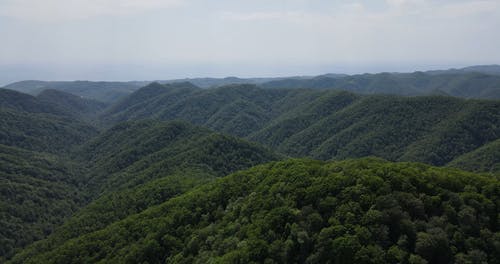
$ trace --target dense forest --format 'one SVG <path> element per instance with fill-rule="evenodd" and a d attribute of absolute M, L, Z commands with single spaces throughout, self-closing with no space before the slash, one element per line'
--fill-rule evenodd
<path fill-rule="evenodd" d="M 85 174 L 81 168 L 75 164 L 56 156 L 43 153 L 33 152 L 0 144 L 0 252 L 0 256 L 7 257 L 11 256 L 15 249 L 23 247 L 50 234 L 56 226 L 62 224 L 63 220 L 72 214 L 85 203 L 85 198 L 78 187 L 86 181 L 81 176 Z"/>
<path fill-rule="evenodd" d="M 500 103 L 495 94 L 498 90 L 496 68 L 488 66 L 410 74 L 330 75 L 310 77 L 235 79 L 204 78 L 153 82 L 18 82 L 0 90 L 0 263 L 373 263 L 495 263 L 500 253 Z M 316 85 L 326 80 L 335 84 Z"/>
<path fill-rule="evenodd" d="M 500 75 L 496 75 L 474 72 L 433 74 L 421 72 L 419 72 L 405 74 L 399 73 L 398 74 L 388 73 L 356 75 L 338 78 L 339 77 L 320 76 L 310 79 L 288 79 L 272 81 L 261 85 L 266 88 L 305 88 L 328 89 L 335 89 L 367 94 L 374 94 L 378 93 L 404 95 L 424 95 L 429 94 L 448 95 L 469 98 L 500 99 L 500 93 L 499 86 L 500 80 Z"/>
<path fill-rule="evenodd" d="M 218 131 L 249 139 L 272 147 L 278 151 L 296 157 L 311 157 L 321 159 L 339 159 L 370 156 L 376 156 L 395 161 L 417 161 L 442 166 L 452 162 L 455 158 L 475 150 L 500 137 L 500 102 L 493 100 L 468 100 L 442 96 L 405 97 L 385 95 L 359 95 L 346 92 L 323 90 L 299 89 L 263 89 L 253 85 L 234 85 L 211 89 L 200 89 L 189 83 L 183 83 L 164 85 L 153 83 L 139 90 L 107 109 L 101 117 L 101 122 L 109 124 L 130 120 L 149 118 L 164 120 L 182 119 L 198 125 L 202 125 Z"/>
<path fill-rule="evenodd" d="M 376 159 L 362 159 L 327 163 L 310 160 L 292 160 L 259 166 L 233 174 L 200 187 L 101 229 L 61 243 L 37 243 L 14 258 L 13 263 L 218 263 L 425 263 L 492 263 L 499 258 L 500 235 L 498 231 L 499 183 L 498 178 L 412 163 L 391 163 Z"/>
<path fill-rule="evenodd" d="M 78 110 L 68 111 L 64 108 L 41 99 L 28 95 L 6 89 L 0 89 L 0 124 L 0 144 L 22 148 L 35 151 L 55 153 L 68 152 L 75 146 L 83 143 L 98 134 L 98 129 L 94 126 L 77 117 L 81 115 L 71 115 Z"/>

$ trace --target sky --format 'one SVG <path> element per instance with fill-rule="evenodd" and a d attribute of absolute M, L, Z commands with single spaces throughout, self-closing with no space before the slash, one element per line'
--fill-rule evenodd
<path fill-rule="evenodd" d="M 482 64 L 500 64 L 500 0 L 383 0 L 361 1 L 323 0 L 0 0 L 0 85 L 24 79 L 61 80 L 151 80 L 193 77 L 214 77 L 235 76 L 246 77 L 269 76 L 312 75 L 327 73 L 352 73 L 441 69 Z"/>

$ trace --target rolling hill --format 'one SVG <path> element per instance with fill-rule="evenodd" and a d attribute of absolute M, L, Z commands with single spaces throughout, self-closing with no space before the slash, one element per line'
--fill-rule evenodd
<path fill-rule="evenodd" d="M 147 84 L 147 82 L 103 82 L 81 81 L 46 81 L 28 80 L 13 83 L 5 86 L 6 88 L 33 95 L 37 95 L 43 91 L 49 89 L 57 90 L 73 94 L 82 97 L 108 103 L 114 102 L 120 98 L 127 95 L 143 86 Z"/>
<path fill-rule="evenodd" d="M 13 195 L 23 206 L 18 208 L 25 214 L 34 214 L 47 209 L 45 217 L 60 224 L 69 215 L 80 209 L 77 213 L 54 233 L 57 242 L 85 233 L 89 233 L 103 228 L 115 222 L 179 195 L 194 187 L 241 169 L 283 158 L 262 147 L 236 138 L 215 133 L 207 129 L 193 126 L 184 122 L 173 122 L 165 123 L 148 121 L 122 123 L 102 133 L 84 145 L 74 154 L 72 161 L 79 170 L 67 176 L 62 168 L 53 174 L 45 167 L 55 170 L 49 162 L 39 164 L 36 159 L 30 166 L 21 167 L 28 163 L 24 159 L 13 164 L 23 168 L 21 171 L 9 163 L 0 169 L 0 180 L 14 183 L 14 187 L 7 188 L 7 195 L 11 200 Z M 53 225 L 48 225 L 43 234 L 32 235 L 35 231 L 18 231 L 29 223 L 19 224 L 17 218 L 8 216 L 0 218 L 4 224 L 5 240 L 9 243 L 0 255 L 8 259 L 16 247 L 22 247 L 51 233 Z M 23 175 L 34 177 L 57 177 L 52 185 L 42 182 L 37 186 L 35 181 Z M 25 191 L 21 191 L 21 182 L 17 186 L 15 180 L 28 182 L 34 185 Z M 20 150 L 17 156 L 12 154 L 7 161 L 18 160 L 26 154 Z M 71 203 L 72 199 L 80 198 L 77 194 L 85 194 L 85 202 Z M 62 202 L 73 210 L 57 211 Z M 11 242 L 17 240 L 16 233 L 28 242 L 18 243 Z M 36 199 L 36 202 L 23 204 L 30 199 Z M 42 225 L 35 221 L 37 227 Z M 67 197 L 71 194 L 76 197 Z"/>
<path fill-rule="evenodd" d="M 467 98 L 500 99 L 500 65 L 477 65 L 458 69 L 438 70 L 422 72 L 402 73 L 357 74 L 353 75 L 331 73 L 314 76 L 304 76 L 248 78 L 229 77 L 221 78 L 190 78 L 155 81 L 162 84 L 173 84 L 189 82 L 201 88 L 214 88 L 227 85 L 246 84 L 252 84 L 267 88 L 302 88 L 343 90 L 357 93 L 372 94 L 419 95 L 448 95 Z M 108 103 L 113 103 L 153 81 L 106 82 L 102 81 L 46 81 L 28 80 L 9 84 L 4 87 L 25 93 L 36 95 L 47 89 L 53 89 L 69 93 L 86 98 Z"/>
<path fill-rule="evenodd" d="M 448 165 L 470 171 L 480 171 L 489 172 L 495 174 L 500 174 L 500 138 L 473 151 L 458 157 L 451 161 Z"/>
<path fill-rule="evenodd" d="M 102 229 L 57 243 L 36 244 L 16 256 L 11 263 L 262 263 L 389 263 L 412 263 L 493 262 L 500 257 L 498 249 L 499 238 L 497 218 L 500 198 L 498 193 L 499 179 L 447 168 L 437 168 L 415 163 L 392 163 L 377 159 L 361 159 L 327 163 L 309 160 L 293 160 L 271 163 L 233 174 L 197 188 L 137 214 L 131 215 Z"/>
<path fill-rule="evenodd" d="M 48 89 L 43 91 L 37 95 L 37 99 L 45 103 L 58 107 L 62 111 L 78 119 L 82 119 L 90 121 L 94 120 L 107 106 L 107 104 L 94 100 L 80 97 L 72 94 L 52 89 Z"/>
<path fill-rule="evenodd" d="M 284 154 L 299 157 L 307 156 L 324 160 L 376 156 L 395 161 L 415 161 L 438 165 L 444 165 L 456 158 L 500 138 L 500 102 L 493 100 L 468 100 L 442 96 L 405 97 L 384 95 L 359 95 L 338 91 L 306 89 L 264 89 L 251 85 L 234 85 L 211 89 L 200 89 L 186 83 L 165 85 L 154 83 L 137 91 L 113 106 L 101 116 L 102 123 L 110 124 L 130 120 L 139 120 L 145 118 L 152 118 L 160 120 L 183 120 L 264 144 Z"/>
<path fill-rule="evenodd" d="M 500 258 L 499 210 L 500 168 L 500 100 L 456 98 L 450 96 L 495 98 L 496 89 L 494 67 L 475 68 L 410 74 L 334 75 L 270 79 L 256 78 L 249 84 L 238 78 L 196 78 L 204 88 L 179 80 L 156 82 L 141 88 L 137 86 L 119 95 L 123 83 L 75 82 L 25 83 L 37 96 L 0 88 L 0 255 L 0 263 L 366 263 L 493 263 Z M 341 84 L 357 93 L 332 89 L 330 83 Z M 301 88 L 304 83 L 312 84 L 310 89 Z"/>
<path fill-rule="evenodd" d="M 0 89 L 0 124 L 0 144 L 22 148 L 41 152 L 62 153 L 67 152 L 77 145 L 81 144 L 97 134 L 97 129 L 76 117 L 73 112 L 60 107 L 60 104 L 56 104 L 22 93 L 6 89 Z"/>
<path fill-rule="evenodd" d="M 41 113 L 59 115 L 66 115 L 66 113 L 61 109 L 54 105 L 50 102 L 45 102 L 40 100 L 33 96 L 13 90 L 0 88 L 0 109 L 8 109 L 16 111 L 32 113 Z"/>
<path fill-rule="evenodd" d="M 154 179 L 158 176 L 175 172 L 179 170 L 196 168 L 208 175 L 217 176 L 222 176 L 234 171 L 252 166 L 266 161 L 275 160 L 280 157 L 269 150 L 256 144 L 232 137 L 216 133 L 208 129 L 195 126 L 185 122 L 176 121 L 170 122 L 147 121 L 129 122 L 120 123 L 84 144 L 74 155 L 74 160 L 86 164 L 91 170 L 91 177 L 88 187 L 97 187 L 98 193 L 125 188 L 131 188 Z"/>
<path fill-rule="evenodd" d="M 427 73 L 423 72 L 405 73 L 388 73 L 370 74 L 352 75 L 345 77 L 335 78 L 320 76 L 310 79 L 288 79 L 271 81 L 260 85 L 265 88 L 301 88 L 330 89 L 343 90 L 357 93 L 368 94 L 391 94 L 408 96 L 417 95 L 428 95 L 437 94 L 468 98 L 495 99 L 500 99 L 500 76 L 497 74 L 488 74 L 480 72 L 470 71 L 465 71 L 453 73 L 446 71 L 439 73 Z"/>
<path fill-rule="evenodd" d="M 28 245 L 37 240 L 44 238 L 49 234 L 68 217 L 72 215 L 77 209 L 85 203 L 85 196 L 79 190 L 79 185 L 84 183 L 82 169 L 77 165 L 53 155 L 29 151 L 0 144 L 0 262 L 12 256 L 15 250 Z"/>

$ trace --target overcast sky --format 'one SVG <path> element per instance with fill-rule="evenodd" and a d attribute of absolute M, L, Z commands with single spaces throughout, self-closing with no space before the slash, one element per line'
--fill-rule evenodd
<path fill-rule="evenodd" d="M 386 71 L 407 71 L 454 67 L 478 64 L 500 64 L 500 0 L 387 0 L 357 1 L 313 0 L 32 0 L 0 0 L 0 84 L 23 79 L 64 80 L 82 79 L 99 80 L 143 80 L 211 76 L 264 76 L 320 74 L 330 72 L 352 73 Z"/>

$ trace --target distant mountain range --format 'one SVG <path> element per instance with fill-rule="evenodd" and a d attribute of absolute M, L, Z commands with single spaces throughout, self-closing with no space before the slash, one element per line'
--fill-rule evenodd
<path fill-rule="evenodd" d="M 353 92 L 371 94 L 380 93 L 402 95 L 421 95 L 438 94 L 469 98 L 495 99 L 500 98 L 500 65 L 484 65 L 467 67 L 460 69 L 455 69 L 408 73 L 389 73 L 349 75 L 343 74 L 327 74 L 315 76 L 303 76 L 268 78 L 239 78 L 235 77 L 217 78 L 191 78 L 168 80 L 157 80 L 156 82 L 163 84 L 183 82 L 189 82 L 201 88 L 210 88 L 233 84 L 254 84 L 266 88 L 303 88 L 344 90 Z M 96 100 L 106 103 L 112 103 L 153 81 L 105 82 L 77 81 L 62 82 L 56 81 L 38 81 L 32 80 L 13 83 L 5 86 L 6 88 L 30 94 L 35 95 L 46 89 L 53 89 L 63 91 L 87 98 Z"/>

